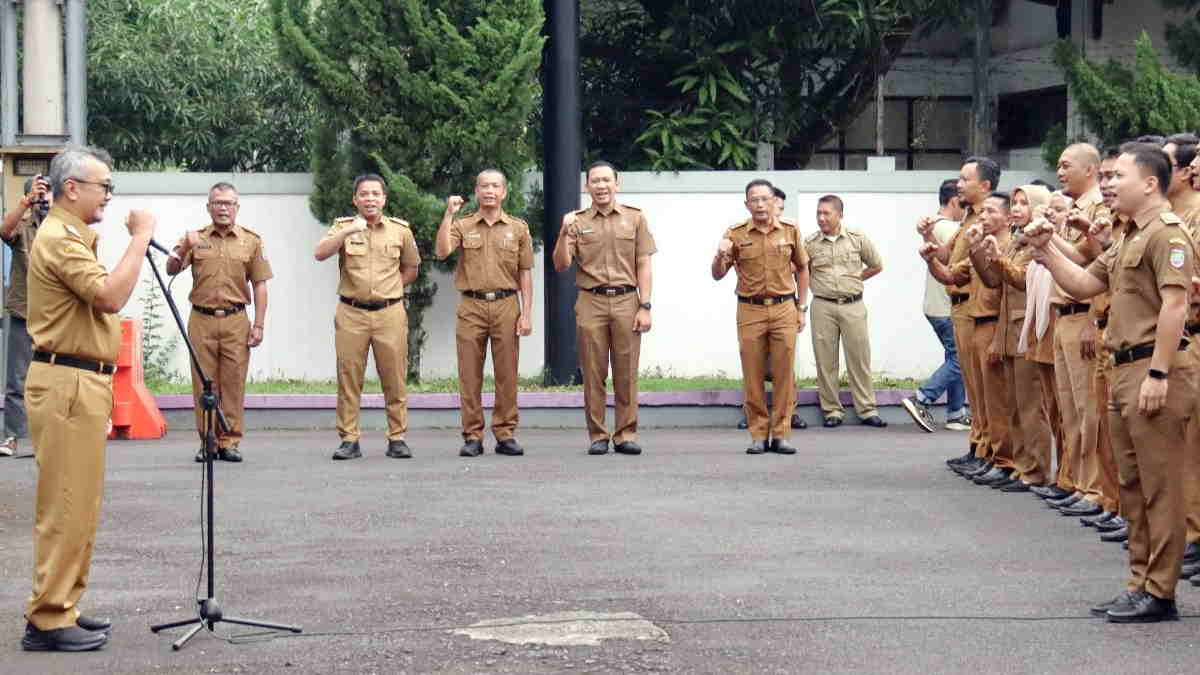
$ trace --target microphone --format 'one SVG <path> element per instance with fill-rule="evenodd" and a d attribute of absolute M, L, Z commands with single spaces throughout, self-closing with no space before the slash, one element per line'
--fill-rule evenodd
<path fill-rule="evenodd" d="M 174 252 L 151 238 L 149 246 L 169 257 L 179 259 L 181 258 Z"/>

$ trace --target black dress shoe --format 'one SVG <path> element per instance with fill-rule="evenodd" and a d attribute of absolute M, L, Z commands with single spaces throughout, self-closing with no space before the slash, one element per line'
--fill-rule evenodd
<path fill-rule="evenodd" d="M 335 460 L 348 460 L 362 457 L 358 441 L 343 441 L 335 452 L 332 457 Z"/>
<path fill-rule="evenodd" d="M 1185 549 L 1184 558 L 1183 560 L 1185 564 L 1195 563 L 1200 562 L 1200 541 L 1195 541 L 1190 543 L 1189 543 Z"/>
<path fill-rule="evenodd" d="M 26 629 L 21 642 L 23 651 L 52 651 L 75 652 L 96 650 L 105 645 L 108 640 L 108 634 L 101 631 L 90 631 L 75 625 L 53 630 L 43 631 L 27 623 Z"/>
<path fill-rule="evenodd" d="M 613 450 L 617 453 L 627 455 L 638 455 L 642 454 L 642 447 L 635 442 L 631 441 L 626 441 L 618 444 L 614 444 Z"/>
<path fill-rule="evenodd" d="M 740 421 L 737 423 L 736 428 L 740 430 L 744 430 L 748 429 L 748 421 L 744 414 Z"/>
<path fill-rule="evenodd" d="M 840 426 L 843 422 L 842 417 L 837 417 L 832 416 L 824 418 L 823 426 L 827 428 L 832 428 Z"/>
<path fill-rule="evenodd" d="M 1138 592 L 1126 590 L 1121 593 L 1109 601 L 1099 604 L 1090 608 L 1090 613 L 1095 616 L 1105 617 L 1110 609 L 1130 607 Z"/>
<path fill-rule="evenodd" d="M 1096 529 L 1101 532 L 1108 532 L 1126 528 L 1127 526 L 1127 521 L 1119 514 L 1105 521 L 1096 523 Z"/>
<path fill-rule="evenodd" d="M 197 452 L 193 460 L 197 463 L 202 463 L 206 461 L 206 456 L 205 448 L 201 447 Z"/>
<path fill-rule="evenodd" d="M 404 440 L 389 440 L 387 449 L 386 456 L 392 458 L 411 458 L 412 456 L 410 449 Z"/>
<path fill-rule="evenodd" d="M 1050 508 L 1060 509 L 1066 507 L 1074 505 L 1084 498 L 1083 493 L 1079 492 L 1075 492 L 1065 498 L 1057 500 L 1047 500 L 1047 503 Z"/>
<path fill-rule="evenodd" d="M 592 442 L 589 447 L 588 452 L 589 455 L 603 455 L 607 454 L 609 450 L 608 445 L 608 439 L 603 439 Z"/>
<path fill-rule="evenodd" d="M 984 461 L 979 464 L 978 468 L 971 471 L 962 472 L 962 475 L 969 480 L 973 480 L 975 478 L 983 475 L 997 468 L 990 462 Z"/>
<path fill-rule="evenodd" d="M 798 414 L 795 413 L 791 416 L 790 425 L 792 429 L 807 429 L 808 425 L 806 421 Z"/>
<path fill-rule="evenodd" d="M 973 452 L 969 452 L 963 455 L 949 459 L 945 461 L 948 467 L 960 466 L 968 462 L 974 458 Z"/>
<path fill-rule="evenodd" d="M 1010 493 L 1024 493 L 1029 492 L 1034 486 L 1021 480 L 1014 480 L 1008 484 L 1001 486 L 998 488 L 1001 492 Z"/>
<path fill-rule="evenodd" d="M 218 458 L 221 460 L 234 463 L 239 463 L 243 461 L 243 457 L 238 447 L 233 445 L 232 447 L 219 449 L 218 454 Z"/>
<path fill-rule="evenodd" d="M 1059 509 L 1061 515 L 1066 516 L 1073 517 L 1092 516 L 1101 513 L 1103 510 L 1099 504 L 1093 501 L 1087 499 L 1083 499 L 1071 506 Z"/>
<path fill-rule="evenodd" d="M 1162 599 L 1142 590 L 1127 604 L 1115 606 L 1107 611 L 1106 616 L 1108 621 L 1114 623 L 1147 623 L 1174 620 L 1178 620 L 1178 611 L 1174 600 Z"/>
<path fill-rule="evenodd" d="M 465 441 L 458 454 L 462 457 L 480 457 L 483 453 L 483 446 L 481 441 L 477 439 L 470 439 Z"/>
<path fill-rule="evenodd" d="M 1034 494 L 1043 499 L 1061 499 L 1074 493 L 1067 491 L 1054 484 L 1030 489 Z"/>
<path fill-rule="evenodd" d="M 511 456 L 523 456 L 524 450 L 515 439 L 510 438 L 498 442 L 495 448 L 496 454 Z"/>
<path fill-rule="evenodd" d="M 796 454 L 797 450 L 794 446 L 790 445 L 786 439 L 773 439 L 769 447 L 770 452 L 778 454 L 791 455 Z"/>
<path fill-rule="evenodd" d="M 861 424 L 863 425 L 880 428 L 888 426 L 887 424 L 879 415 L 874 415 L 861 420 Z"/>
<path fill-rule="evenodd" d="M 768 446 L 769 442 L 765 440 L 758 441 L 752 441 L 746 449 L 746 454 L 755 455 L 765 454 L 768 450 Z"/>
<path fill-rule="evenodd" d="M 1196 574 L 1198 575 L 1194 575 L 1190 578 L 1190 582 L 1193 586 L 1200 587 L 1200 574 Z"/>
<path fill-rule="evenodd" d="M 959 465 L 951 466 L 951 470 L 964 477 L 978 470 L 986 464 L 983 460 L 977 457 L 972 457 L 971 459 Z"/>
<path fill-rule="evenodd" d="M 1001 490 L 1006 487 L 1010 487 L 1016 485 L 1021 484 L 1021 481 L 1016 476 L 1015 470 L 1009 477 L 1009 478 L 1003 481 L 990 483 L 988 486 L 992 489 Z"/>
<path fill-rule="evenodd" d="M 111 619 L 87 616 L 82 614 L 77 618 L 76 625 L 85 630 L 105 632 L 109 632 L 112 626 Z"/>
<path fill-rule="evenodd" d="M 1098 524 L 1106 522 L 1117 516 L 1116 512 L 1110 512 L 1104 511 L 1095 515 L 1080 518 L 1081 526 L 1088 527 L 1096 527 Z"/>
<path fill-rule="evenodd" d="M 977 476 L 972 479 L 977 485 L 986 485 L 998 481 L 1007 481 L 1010 477 L 1010 473 L 999 467 L 994 466 L 990 470 Z"/>
<path fill-rule="evenodd" d="M 1122 529 L 1102 533 L 1100 536 L 1101 541 L 1106 542 L 1126 542 L 1128 538 L 1128 528 L 1120 528 Z"/>

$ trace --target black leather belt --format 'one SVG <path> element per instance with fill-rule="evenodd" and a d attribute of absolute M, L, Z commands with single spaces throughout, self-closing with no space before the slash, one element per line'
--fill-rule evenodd
<path fill-rule="evenodd" d="M 985 316 L 981 317 L 974 317 L 974 321 L 976 326 L 995 322 L 998 322 L 999 318 L 998 316 Z"/>
<path fill-rule="evenodd" d="M 1189 335 L 1195 335 L 1200 333 L 1200 323 L 1194 323 L 1185 325 L 1185 332 Z"/>
<path fill-rule="evenodd" d="M 238 304 L 229 308 L 217 309 L 192 305 L 193 310 L 203 314 L 218 317 L 218 318 L 233 315 L 244 311 L 246 306 L 242 304 Z"/>
<path fill-rule="evenodd" d="M 1142 344 L 1123 350 L 1114 353 L 1113 357 L 1115 365 L 1121 365 L 1130 363 L 1151 357 L 1154 353 L 1155 343 L 1151 342 Z M 1189 342 L 1185 339 L 1181 339 L 1177 350 L 1184 350 L 1188 348 Z"/>
<path fill-rule="evenodd" d="M 111 376 L 115 371 L 116 365 L 87 359 L 83 359 L 67 355 L 61 355 L 43 351 L 35 351 L 32 360 L 57 365 L 66 366 Z"/>
<path fill-rule="evenodd" d="M 1097 319 L 1096 323 L 1096 327 L 1101 330 L 1106 329 L 1108 324 L 1108 317 L 1104 317 Z M 1200 330 L 1200 327 L 1197 329 Z"/>
<path fill-rule="evenodd" d="M 621 286 L 599 286 L 582 290 L 591 293 L 608 297 L 613 297 L 623 295 L 637 290 L 637 286 L 626 285 Z"/>
<path fill-rule="evenodd" d="M 968 294 L 950 294 L 949 296 L 952 306 L 955 306 L 967 301 L 971 296 Z"/>
<path fill-rule="evenodd" d="M 815 295 L 813 296 L 819 299 L 841 305 L 845 304 L 849 304 L 860 301 L 863 297 L 861 293 L 853 296 L 840 298 L 833 298 Z"/>
<path fill-rule="evenodd" d="M 1057 310 L 1060 316 L 1064 316 L 1090 311 L 1090 305 L 1083 303 L 1075 303 L 1068 305 L 1060 305 Z"/>
<path fill-rule="evenodd" d="M 341 302 L 356 308 L 363 309 L 369 311 L 376 311 L 390 306 L 403 301 L 404 297 L 395 298 L 373 303 L 363 302 L 359 301 L 343 296 L 338 296 Z"/>
<path fill-rule="evenodd" d="M 794 301 L 796 296 L 793 294 L 782 296 L 771 296 L 759 298 L 751 297 L 738 296 L 738 301 L 741 303 L 763 306 L 769 306 L 782 303 L 786 301 Z"/>
<path fill-rule="evenodd" d="M 511 289 L 504 289 L 494 291 L 482 292 L 466 290 L 462 292 L 463 295 L 469 297 L 481 300 L 490 301 L 500 300 L 515 295 L 518 291 Z"/>

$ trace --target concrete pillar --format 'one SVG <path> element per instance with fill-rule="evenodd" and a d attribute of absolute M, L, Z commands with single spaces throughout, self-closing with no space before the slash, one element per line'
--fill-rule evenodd
<path fill-rule="evenodd" d="M 56 0 L 25 0 L 23 47 L 23 135 L 54 136 L 65 136 L 64 97 L 63 30 L 59 8 Z"/>

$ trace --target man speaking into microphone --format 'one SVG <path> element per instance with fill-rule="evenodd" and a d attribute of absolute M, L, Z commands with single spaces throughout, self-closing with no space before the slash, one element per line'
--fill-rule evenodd
<path fill-rule="evenodd" d="M 221 181 L 210 188 L 207 207 L 211 222 L 207 227 L 185 233 L 166 264 L 167 273 L 173 276 L 190 266 L 193 274 L 193 285 L 189 298 L 192 308 L 187 328 L 200 366 L 211 379 L 229 428 L 217 428 L 217 459 L 240 463 L 243 458 L 239 447 L 244 427 L 244 398 L 250 348 L 262 344 L 268 300 L 266 283 L 273 275 L 259 235 L 236 222 L 239 209 L 239 194 L 233 185 Z M 194 461 L 204 462 L 205 421 L 199 401 L 203 384 L 194 368 L 192 378 L 197 429 L 202 443 Z M 254 320 L 252 325 L 247 317 L 246 306 L 251 302 L 251 287 L 253 291 Z"/>

